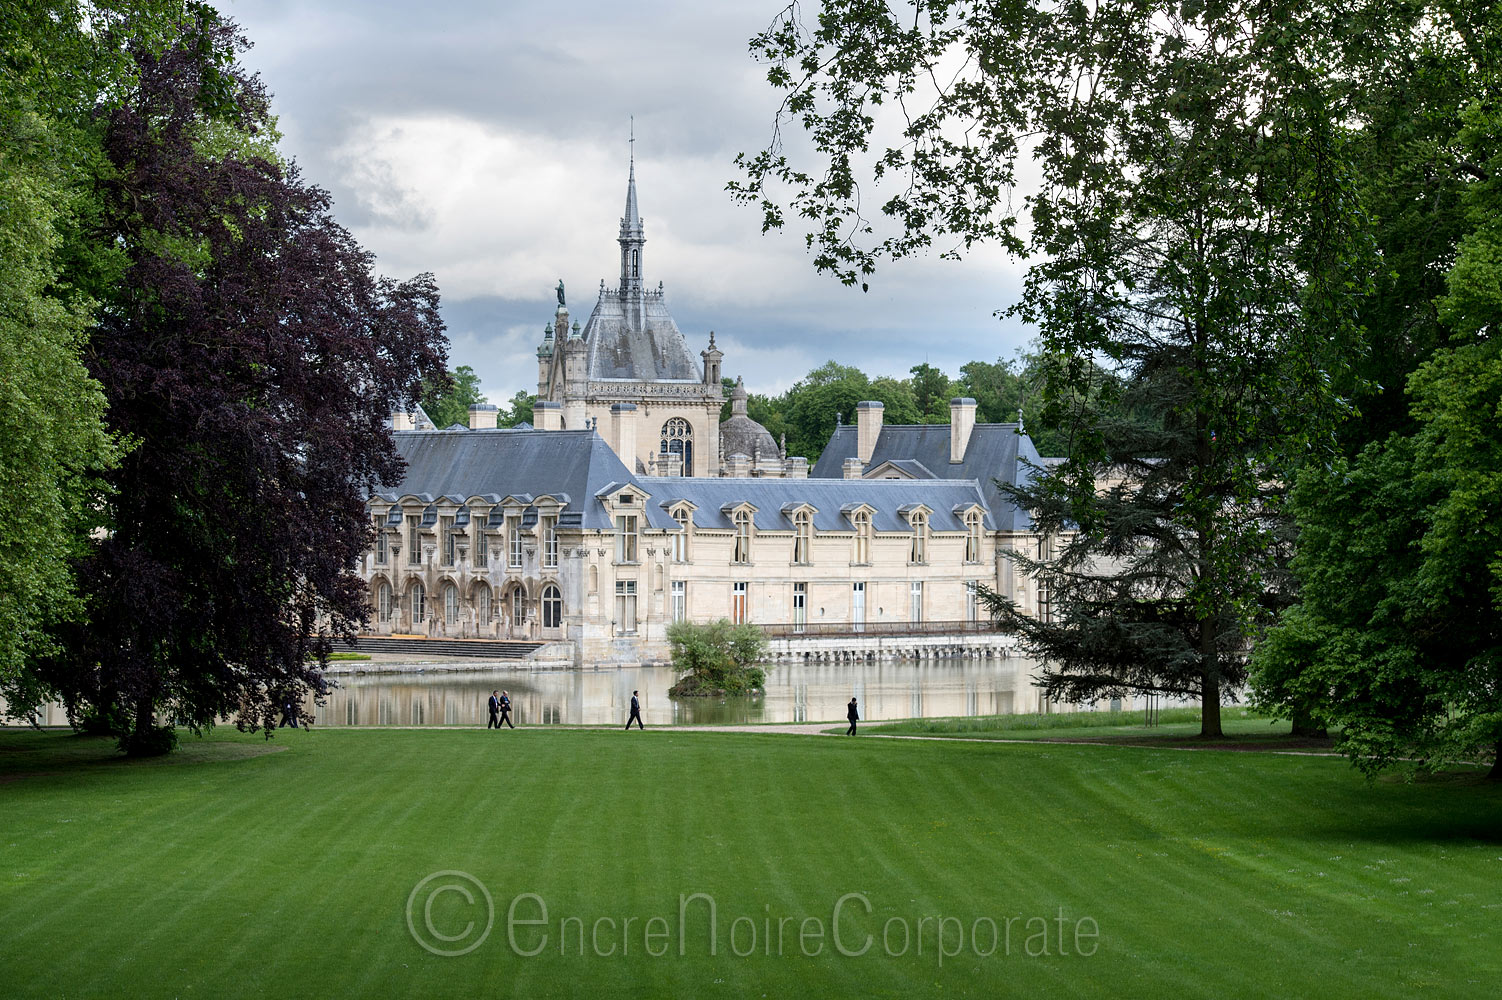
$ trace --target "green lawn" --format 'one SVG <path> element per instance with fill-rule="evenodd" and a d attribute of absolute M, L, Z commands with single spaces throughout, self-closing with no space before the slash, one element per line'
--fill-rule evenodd
<path fill-rule="evenodd" d="M 1154 726 L 1145 726 L 1145 712 L 1086 712 L 929 718 L 861 724 L 858 732 L 869 735 L 942 736 L 1006 740 L 1028 739 L 1047 740 L 1171 741 L 1200 734 L 1202 713 L 1196 708 L 1162 709 Z M 1243 709 L 1227 708 L 1222 713 L 1222 732 L 1240 741 L 1287 738 L 1291 727 L 1286 721 L 1272 720 Z M 844 733 L 846 726 L 831 726 L 826 733 Z"/>
<path fill-rule="evenodd" d="M 1469 775 L 1420 783 L 1364 782 L 1343 759 L 1139 748 L 852 739 L 767 733 L 317 730 L 280 733 L 267 754 L 261 741 L 222 732 L 165 761 L 115 762 L 104 742 L 60 734 L 0 733 L 0 990 L 8 996 L 681 996 L 685 997 L 952 996 L 1270 997 L 1493 996 L 1502 977 L 1502 791 Z M 409 899 L 419 881 L 443 869 L 467 872 L 489 889 L 496 917 L 489 935 L 464 957 L 436 957 L 414 941 L 407 920 L 436 945 L 428 927 L 472 944 L 486 913 L 453 890 Z M 712 895 L 718 921 L 718 956 L 708 956 L 706 903 L 690 904 L 684 958 L 677 955 L 679 894 Z M 548 925 L 507 927 L 507 911 L 524 892 L 546 901 Z M 841 945 L 853 951 L 872 933 L 871 949 L 857 958 L 832 953 L 832 907 L 846 893 L 862 893 L 841 914 Z M 973 930 L 989 945 L 987 918 L 1013 937 L 988 958 L 973 953 Z M 964 950 L 939 959 L 935 917 L 945 917 L 946 948 Z M 801 954 L 798 926 L 825 933 Z M 883 927 L 893 951 L 920 929 L 903 956 L 884 955 Z M 645 937 L 654 916 L 668 928 L 667 940 Z M 536 917 L 536 900 L 521 899 L 513 916 Z"/>

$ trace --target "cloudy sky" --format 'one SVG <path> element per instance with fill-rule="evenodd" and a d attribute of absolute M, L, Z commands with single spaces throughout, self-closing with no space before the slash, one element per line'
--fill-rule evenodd
<path fill-rule="evenodd" d="M 267 81 L 285 137 L 283 147 L 309 179 L 334 193 L 337 217 L 378 257 L 380 271 L 397 278 L 432 270 L 441 286 L 454 364 L 473 365 L 493 402 L 536 387 L 535 348 L 556 304 L 553 288 L 563 278 L 575 318 L 587 319 L 602 278 L 614 285 L 618 269 L 616 236 L 626 188 L 629 120 L 634 115 L 639 202 L 648 237 L 643 276 L 664 283 L 670 307 L 696 353 L 715 330 L 728 375 L 742 374 L 752 391 L 779 392 L 831 357 L 875 374 L 901 375 L 925 360 L 955 375 L 966 360 L 1011 357 L 1029 338 L 1026 330 L 993 314 L 1017 299 L 1020 267 L 993 250 L 958 263 L 929 258 L 886 264 L 864 294 L 814 272 L 798 232 L 762 236 L 758 212 L 735 204 L 725 192 L 736 152 L 757 150 L 768 142 L 777 100 L 746 44 L 782 7 L 776 0 L 667 0 L 643 3 L 363 0 L 219 0 L 255 44 L 245 61 Z"/>

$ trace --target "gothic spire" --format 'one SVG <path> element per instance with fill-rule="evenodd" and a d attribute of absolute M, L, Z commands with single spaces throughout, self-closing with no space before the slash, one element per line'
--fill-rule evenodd
<path fill-rule="evenodd" d="M 622 218 L 618 240 L 621 248 L 621 290 L 640 293 L 642 289 L 642 259 L 645 240 L 642 224 L 638 211 L 634 172 L 634 122 L 633 118 L 630 141 L 630 162 L 625 212 Z"/>

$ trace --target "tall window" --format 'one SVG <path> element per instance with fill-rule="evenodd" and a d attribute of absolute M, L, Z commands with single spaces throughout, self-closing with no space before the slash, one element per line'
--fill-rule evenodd
<path fill-rule="evenodd" d="M 866 618 L 866 586 L 864 582 L 853 582 L 852 587 L 852 612 L 851 619 L 854 632 L 863 632 Z"/>
<path fill-rule="evenodd" d="M 374 519 L 376 532 L 374 560 L 377 565 L 386 565 L 388 558 L 388 548 L 387 537 L 384 527 L 384 523 L 386 519 L 384 515 L 376 515 Z"/>
<path fill-rule="evenodd" d="M 561 591 L 556 585 L 550 584 L 542 590 L 542 624 L 544 628 L 556 629 L 561 626 L 562 608 Z"/>
<path fill-rule="evenodd" d="M 673 537 L 672 545 L 673 561 L 679 563 L 686 563 L 688 559 L 688 537 L 691 524 L 691 513 L 685 508 L 681 508 L 672 514 L 680 529 Z"/>
<path fill-rule="evenodd" d="M 813 528 L 812 515 L 808 510 L 798 511 L 795 517 L 795 532 L 793 556 L 793 563 L 805 565 L 810 562 L 811 545 Z"/>
<path fill-rule="evenodd" d="M 923 619 L 923 583 L 919 581 L 912 581 L 910 585 L 910 621 L 914 623 L 921 623 Z"/>
<path fill-rule="evenodd" d="M 456 560 L 456 543 L 454 525 L 456 519 L 450 515 L 439 519 L 442 548 L 441 565 L 448 566 L 454 565 Z"/>
<path fill-rule="evenodd" d="M 966 533 L 965 561 L 971 563 L 979 562 L 981 558 L 981 538 L 982 518 L 979 511 L 972 510 L 965 515 Z"/>
<path fill-rule="evenodd" d="M 733 587 L 731 617 L 732 621 L 738 624 L 747 621 L 747 582 L 734 582 Z"/>
<path fill-rule="evenodd" d="M 793 583 L 792 607 L 794 630 L 797 634 L 805 631 L 807 617 L 807 583 Z"/>
<path fill-rule="evenodd" d="M 680 417 L 675 417 L 670 419 L 663 425 L 660 444 L 660 455 L 675 455 L 682 459 L 681 476 L 693 476 L 693 454 L 692 428 L 688 421 Z"/>
<path fill-rule="evenodd" d="M 928 522 L 926 513 L 917 510 L 910 519 L 912 534 L 910 557 L 910 563 L 923 563 L 927 561 L 927 548 Z"/>
<path fill-rule="evenodd" d="M 616 625 L 618 634 L 634 634 L 636 630 L 637 596 L 635 580 L 617 580 L 615 589 L 616 597 Z"/>
<path fill-rule="evenodd" d="M 474 592 L 477 615 L 477 623 L 481 626 L 485 626 L 490 622 L 492 614 L 491 599 L 491 592 L 489 586 L 482 586 Z"/>
<path fill-rule="evenodd" d="M 520 516 L 511 516 L 506 519 L 508 536 L 508 567 L 513 568 L 519 568 L 523 565 L 522 526 Z"/>
<path fill-rule="evenodd" d="M 406 515 L 408 560 L 409 564 L 417 565 L 421 563 L 420 530 L 421 517 L 417 515 Z"/>
<path fill-rule="evenodd" d="M 854 562 L 858 564 L 868 564 L 870 560 L 872 529 L 870 513 L 863 510 L 855 513 L 853 519 L 855 531 L 854 552 Z"/>
<path fill-rule="evenodd" d="M 425 623 L 426 616 L 425 587 L 418 582 L 413 584 L 409 592 L 410 600 L 410 615 L 414 625 Z"/>
<path fill-rule="evenodd" d="M 736 511 L 734 516 L 735 536 L 733 561 L 738 564 L 746 564 L 750 562 L 752 522 L 751 514 L 745 510 Z"/>
<path fill-rule="evenodd" d="M 965 587 L 966 621 L 975 622 L 978 617 L 978 597 L 977 584 L 973 581 L 967 581 Z"/>
<path fill-rule="evenodd" d="M 638 562 L 638 537 L 637 526 L 638 520 L 635 515 L 616 515 L 616 563 L 621 564 L 632 564 Z"/>
<path fill-rule="evenodd" d="M 1052 622 L 1051 605 L 1051 590 L 1048 578 L 1044 576 L 1040 576 L 1037 581 L 1038 620 L 1042 622 Z"/>
<path fill-rule="evenodd" d="M 525 590 L 519 586 L 511 592 L 511 620 L 514 625 L 521 625 L 525 622 L 526 607 Z"/>
<path fill-rule="evenodd" d="M 471 522 L 473 535 L 473 565 L 478 568 L 488 567 L 488 547 L 484 523 L 486 515 L 482 513 L 472 514 Z"/>
<path fill-rule="evenodd" d="M 557 568 L 559 559 L 559 549 L 557 527 L 558 517 L 556 515 L 542 517 L 541 521 L 543 540 L 543 568 Z"/>
<path fill-rule="evenodd" d="M 676 622 L 686 620 L 686 581 L 673 581 L 671 585 L 671 606 L 672 620 Z"/>
<path fill-rule="evenodd" d="M 382 582 L 378 588 L 377 597 L 377 603 L 378 621 L 382 623 L 389 623 L 392 619 L 392 589 L 389 583 Z"/>
<path fill-rule="evenodd" d="M 460 603 L 458 589 L 453 583 L 445 585 L 443 594 L 444 598 L 444 608 L 445 624 L 454 625 L 459 622 L 460 614 Z"/>

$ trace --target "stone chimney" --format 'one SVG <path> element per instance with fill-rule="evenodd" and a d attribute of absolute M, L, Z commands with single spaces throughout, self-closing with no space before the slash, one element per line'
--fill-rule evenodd
<path fill-rule="evenodd" d="M 470 430 L 487 429 L 496 429 L 498 420 L 498 406 L 491 404 L 482 403 L 471 405 L 468 409 L 468 421 Z"/>
<path fill-rule="evenodd" d="M 794 457 L 786 459 L 786 470 L 785 474 L 787 478 L 802 479 L 808 478 L 808 461 L 806 457 Z"/>
<path fill-rule="evenodd" d="M 857 404 L 857 455 L 863 465 L 870 462 L 882 428 L 884 409 L 884 404 L 878 401 L 862 401 Z"/>
<path fill-rule="evenodd" d="M 609 443 L 627 469 L 634 471 L 636 467 L 637 427 L 637 406 L 633 403 L 614 403 L 610 409 L 610 434 Z"/>
<path fill-rule="evenodd" d="M 728 455 L 725 465 L 725 475 L 732 478 L 748 478 L 750 474 L 750 457 L 740 453 Z"/>
<path fill-rule="evenodd" d="M 961 397 L 950 400 L 950 464 L 958 464 L 963 462 L 975 423 L 976 402 L 973 398 Z"/>
<path fill-rule="evenodd" d="M 658 463 L 659 475 L 666 477 L 678 477 L 683 475 L 683 460 L 681 455 L 674 453 L 660 453 Z"/>
<path fill-rule="evenodd" d="M 534 404 L 533 425 L 537 430 L 561 430 L 563 421 L 562 405 L 555 401 L 539 400 Z"/>
<path fill-rule="evenodd" d="M 857 457 L 846 458 L 843 464 L 843 478 L 848 479 L 858 479 L 862 478 L 864 467 L 864 463 Z"/>
<path fill-rule="evenodd" d="M 396 410 L 391 412 L 390 416 L 391 422 L 391 427 L 393 431 L 409 431 L 413 429 L 413 423 L 411 414 L 403 410 Z"/>

